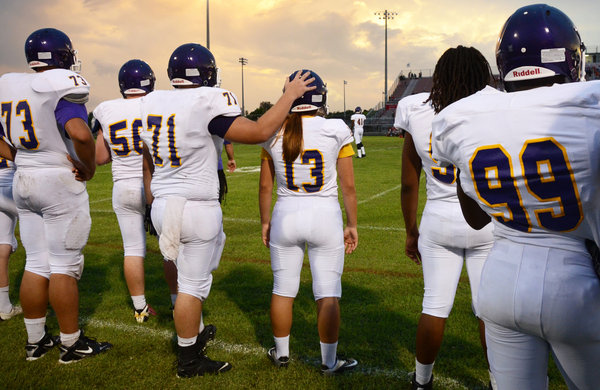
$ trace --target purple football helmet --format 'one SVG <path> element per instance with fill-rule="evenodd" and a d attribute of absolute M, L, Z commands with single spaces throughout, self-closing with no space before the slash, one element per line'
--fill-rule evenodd
<path fill-rule="evenodd" d="M 355 109 L 355 113 L 362 113 L 362 110 L 360 106 L 357 106 Z"/>
<path fill-rule="evenodd" d="M 120 91 L 123 96 L 148 93 L 153 92 L 156 78 L 150 66 L 144 61 L 138 59 L 134 59 L 125 63 L 120 69 L 118 77 Z"/>
<path fill-rule="evenodd" d="M 508 18 L 500 33 L 496 48 L 496 56 L 498 68 L 507 90 L 511 90 L 510 83 L 515 82 L 556 76 L 561 82 L 569 82 L 583 80 L 584 74 L 585 47 L 576 28 L 571 20 L 561 10 L 545 4 L 535 4 L 520 8 Z"/>
<path fill-rule="evenodd" d="M 170 58 L 168 66 L 168 76 L 173 86 L 195 85 L 212 87 L 219 84 L 218 73 L 215 59 L 212 53 L 202 45 L 193 43 L 188 43 L 180 46 L 173 52 Z"/>
<path fill-rule="evenodd" d="M 300 73 L 310 72 L 309 78 L 315 77 L 315 80 L 308 86 L 316 86 L 316 89 L 305 92 L 303 96 L 295 100 L 292 105 L 290 112 L 304 112 L 316 110 L 322 107 L 326 107 L 327 89 L 326 85 L 318 75 L 314 71 L 303 69 Z M 298 71 L 294 71 L 289 77 L 290 81 L 294 79 Z"/>
<path fill-rule="evenodd" d="M 53 28 L 44 28 L 34 31 L 27 39 L 25 45 L 25 53 L 28 64 L 31 69 L 49 66 L 66 69 L 70 69 L 77 72 L 81 69 L 81 62 L 76 58 L 77 51 L 73 49 L 72 44 L 68 36 L 61 31 Z"/>

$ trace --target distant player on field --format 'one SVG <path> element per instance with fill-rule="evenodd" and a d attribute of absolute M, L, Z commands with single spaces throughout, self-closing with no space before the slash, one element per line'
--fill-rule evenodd
<path fill-rule="evenodd" d="M 353 130 L 354 140 L 356 144 L 358 158 L 366 157 L 366 154 L 364 146 L 362 142 L 366 117 L 362 112 L 361 107 L 356 107 L 355 112 L 350 118 L 353 123 Z"/>
<path fill-rule="evenodd" d="M 477 295 L 481 271 L 493 240 L 491 225 L 477 232 L 469 226 L 462 215 L 456 192 L 456 170 L 454 166 L 440 167 L 431 155 L 431 125 L 435 113 L 439 111 L 439 104 L 450 99 L 456 100 L 481 90 L 494 81 L 489 65 L 478 49 L 460 46 L 447 50 L 438 61 L 434 71 L 432 92 L 412 95 L 404 98 L 398 104 L 394 126 L 405 131 L 402 158 L 402 178 L 401 203 L 406 232 L 405 252 L 408 257 L 417 264 L 422 264 L 424 285 L 423 309 L 418 323 L 416 339 L 416 367 L 412 385 L 414 390 L 432 388 L 433 378 L 432 373 L 434 363 L 441 346 L 446 322 L 452 308 L 457 287 L 464 262 L 468 273 L 474 314 L 478 317 Z M 425 171 L 427 199 L 419 228 L 417 226 L 417 213 L 421 170 Z M 480 336 L 485 356 L 484 322 L 480 320 Z"/>
<path fill-rule="evenodd" d="M 112 161 L 113 191 L 112 204 L 117 217 L 123 240 L 124 256 L 124 275 L 134 308 L 134 318 L 141 323 L 147 321 L 150 315 L 156 315 L 155 311 L 146 303 L 145 290 L 144 259 L 146 252 L 146 233 L 144 229 L 145 204 L 143 177 L 143 169 L 150 169 L 143 162 L 143 143 L 141 139 L 142 121 L 139 102 L 139 98 L 153 91 L 156 77 L 147 62 L 137 59 L 127 61 L 120 69 L 118 75 L 119 87 L 123 98 L 103 102 L 94 109 L 94 116 L 100 125 L 96 143 L 96 164 L 102 165 Z"/>
<path fill-rule="evenodd" d="M 432 156 L 443 165 L 453 164 L 460 172 L 459 198 L 467 221 L 477 228 L 493 220 L 495 241 L 482 273 L 478 299 L 479 314 L 485 322 L 489 362 L 500 390 L 524 389 L 543 390 L 547 385 L 548 355 L 552 355 L 569 389 L 590 390 L 600 388 L 600 283 L 586 245 L 600 242 L 600 81 L 578 82 L 583 79 L 584 46 L 572 21 L 561 11 L 544 3 L 519 8 L 507 21 L 501 31 L 496 50 L 497 63 L 507 94 L 489 87 L 457 102 L 447 101 L 433 123 Z"/>

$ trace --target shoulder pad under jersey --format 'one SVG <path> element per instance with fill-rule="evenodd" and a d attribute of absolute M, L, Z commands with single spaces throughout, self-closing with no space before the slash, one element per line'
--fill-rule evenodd
<path fill-rule="evenodd" d="M 75 103 L 82 104 L 86 103 L 88 100 L 90 84 L 83 76 L 69 70 L 63 69 L 51 69 L 37 74 L 31 86 L 34 91 L 42 93 L 55 92 L 62 98 Z"/>

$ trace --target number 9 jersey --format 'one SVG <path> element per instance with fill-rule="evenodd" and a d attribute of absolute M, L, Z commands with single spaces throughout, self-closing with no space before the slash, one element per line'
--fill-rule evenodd
<path fill-rule="evenodd" d="M 9 141 L 18 151 L 16 157 L 15 164 L 21 168 L 31 167 L 35 168 L 53 166 L 62 166 L 71 169 L 73 165 L 67 160 L 66 153 L 76 157 L 72 142 L 66 135 L 65 131 L 57 125 L 55 110 L 61 99 L 80 104 L 87 102 L 89 91 L 89 84 L 82 76 L 69 70 L 63 69 L 53 69 L 38 73 L 11 73 L 3 75 L 0 79 L 1 124 Z"/>
<path fill-rule="evenodd" d="M 328 119 L 318 116 L 312 117 L 303 115 L 302 119 L 303 133 L 303 148 L 297 159 L 292 163 L 286 163 L 283 157 L 282 145 L 283 141 L 283 128 L 269 140 L 262 144 L 263 148 L 273 161 L 277 180 L 277 197 L 294 196 L 306 196 L 337 197 L 337 158 L 352 156 L 354 152 L 350 144 L 354 141 L 347 125 L 341 119 Z M 263 151 L 262 158 L 268 158 Z"/>
<path fill-rule="evenodd" d="M 450 105 L 437 115 L 433 122 L 433 155 L 442 165 L 453 164 L 460 170 L 460 178 L 463 190 L 489 214 L 495 224 L 495 236 L 507 238 L 515 242 L 578 251 L 583 237 L 599 242 L 600 202 L 600 81 L 557 85 L 519 92 L 503 93 L 490 87 Z"/>

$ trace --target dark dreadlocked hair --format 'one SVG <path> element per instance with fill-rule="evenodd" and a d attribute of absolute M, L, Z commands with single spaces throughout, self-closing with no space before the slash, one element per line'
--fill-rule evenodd
<path fill-rule="evenodd" d="M 437 62 L 433 76 L 433 85 L 428 102 L 430 100 L 436 114 L 452 103 L 460 99 L 470 95 L 482 89 L 487 85 L 495 86 L 495 81 L 489 63 L 477 49 L 471 47 L 457 46 L 459 47 L 447 49 Z"/>

